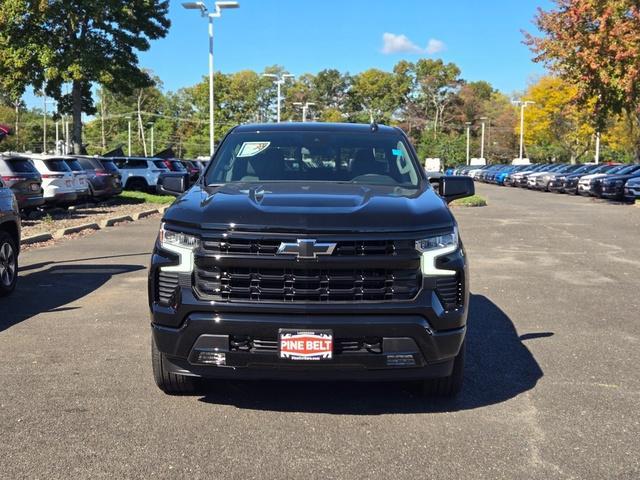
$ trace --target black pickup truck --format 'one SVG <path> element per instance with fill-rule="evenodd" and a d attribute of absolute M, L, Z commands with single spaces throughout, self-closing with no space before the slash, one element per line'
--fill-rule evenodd
<path fill-rule="evenodd" d="M 18 257 L 20 246 L 20 239 L 21 225 L 17 201 L 11 189 L 4 186 L 2 180 L 0 180 L 0 297 L 8 295 L 15 289 L 18 273 Z"/>
<path fill-rule="evenodd" d="M 186 186 L 181 178 L 166 178 L 159 189 L 180 196 L 164 215 L 149 270 L 153 370 L 156 383 L 167 394 L 194 392 L 198 378 L 342 380 L 420 380 L 426 394 L 455 395 L 462 385 L 469 294 L 466 257 L 455 220 L 446 203 L 475 193 L 471 178 L 449 176 L 428 180 L 409 141 L 400 129 L 378 125 L 285 123 L 238 126 L 227 134 L 198 183 L 185 192 Z"/>

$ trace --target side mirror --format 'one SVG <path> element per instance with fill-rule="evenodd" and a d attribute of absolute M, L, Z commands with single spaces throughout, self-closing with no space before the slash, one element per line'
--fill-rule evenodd
<path fill-rule="evenodd" d="M 440 196 L 444 198 L 448 204 L 454 200 L 471 196 L 475 194 L 475 186 L 473 181 L 470 177 L 464 176 L 444 176 L 431 181 L 432 185 L 437 183 L 437 190 Z"/>
<path fill-rule="evenodd" d="M 187 187 L 184 175 L 179 176 L 161 176 L 158 180 L 158 192 L 164 194 L 169 195 L 178 196 L 185 192 Z"/>

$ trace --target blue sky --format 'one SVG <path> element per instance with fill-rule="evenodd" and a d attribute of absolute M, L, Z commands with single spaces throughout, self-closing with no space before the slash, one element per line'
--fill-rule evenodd
<path fill-rule="evenodd" d="M 215 20 L 215 65 L 217 70 L 232 72 L 244 69 L 263 70 L 266 65 L 281 64 L 293 74 L 314 73 L 327 67 L 355 73 L 374 67 L 389 70 L 401 59 L 414 61 L 424 56 L 456 63 L 462 70 L 462 77 L 468 80 L 487 80 L 495 87 L 506 93 L 524 89 L 531 78 L 542 73 L 544 68 L 533 63 L 528 48 L 522 44 L 522 29 L 534 31 L 532 20 L 537 7 L 550 8 L 550 0 L 291 0 L 240 0 L 241 7 L 236 10 L 225 10 L 221 18 Z M 165 90 L 174 90 L 197 83 L 208 70 L 207 21 L 196 12 L 183 9 L 180 1 L 172 1 L 170 9 L 171 30 L 165 39 L 153 42 L 150 51 L 140 54 L 141 65 L 152 70 L 163 80 Z M 384 53 L 383 36 L 387 33 L 387 49 L 395 53 Z M 40 105 L 41 101 L 34 99 L 34 105 Z M 209 6 L 214 0 L 206 0 Z"/>

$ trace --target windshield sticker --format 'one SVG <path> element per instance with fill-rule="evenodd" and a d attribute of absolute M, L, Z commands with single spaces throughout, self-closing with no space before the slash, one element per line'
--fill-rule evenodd
<path fill-rule="evenodd" d="M 393 149 L 392 152 L 393 155 L 396 156 L 403 156 L 403 154 L 401 150 L 397 149 Z"/>
<path fill-rule="evenodd" d="M 251 157 L 256 155 L 268 148 L 271 142 L 244 142 L 241 147 L 238 153 L 237 157 Z"/>

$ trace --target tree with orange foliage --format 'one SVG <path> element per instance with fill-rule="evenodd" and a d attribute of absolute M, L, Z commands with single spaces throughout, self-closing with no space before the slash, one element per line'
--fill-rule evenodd
<path fill-rule="evenodd" d="M 619 114 L 626 111 L 634 116 L 636 122 L 640 125 L 640 0 L 556 0 L 557 7 L 549 11 L 539 10 L 534 22 L 545 36 L 538 37 L 525 33 L 526 41 L 536 56 L 535 61 L 545 63 L 553 71 L 577 86 L 579 104 L 585 109 L 589 108 L 594 126 L 602 131 L 612 114 Z M 640 142 L 635 142 L 636 157 L 640 159 Z"/>

